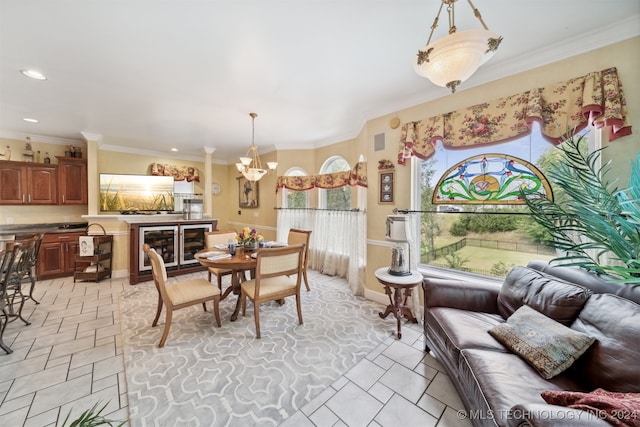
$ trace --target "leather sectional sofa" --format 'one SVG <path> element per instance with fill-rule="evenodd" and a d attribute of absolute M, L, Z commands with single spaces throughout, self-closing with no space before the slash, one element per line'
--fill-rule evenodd
<path fill-rule="evenodd" d="M 601 414 L 546 403 L 540 393 L 547 391 L 571 391 L 589 393 L 598 388 L 611 392 L 640 393 L 640 287 L 604 281 L 599 277 L 577 268 L 554 266 L 536 260 L 526 267 L 514 267 L 502 283 L 475 281 L 460 281 L 424 278 L 423 284 L 425 303 L 424 329 L 427 351 L 431 350 L 449 374 L 467 409 L 464 415 L 476 426 L 610 426 Z M 491 335 L 523 305 L 527 305 L 571 330 L 594 338 L 592 344 L 563 371 L 546 380 L 534 367 Z M 618 414 L 620 418 L 640 423 L 640 407 L 637 412 Z"/>

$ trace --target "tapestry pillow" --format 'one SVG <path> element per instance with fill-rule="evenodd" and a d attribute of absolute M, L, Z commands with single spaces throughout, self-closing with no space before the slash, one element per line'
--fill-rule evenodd
<path fill-rule="evenodd" d="M 600 388 L 588 393 L 570 391 L 550 390 L 544 391 L 540 394 L 547 403 L 586 411 L 594 414 L 615 426 L 640 426 L 640 393 L 631 393 L 611 392 Z"/>
<path fill-rule="evenodd" d="M 527 306 L 523 305 L 503 323 L 497 325 L 489 330 L 490 334 L 508 348 L 522 358 L 538 371 L 543 378 L 549 379 L 559 374 L 572 365 L 576 359 L 585 352 L 594 341 L 594 338 L 582 333 L 571 329 L 563 325 Z"/>
<path fill-rule="evenodd" d="M 521 305 L 527 305 L 548 317 L 567 326 L 573 322 L 591 295 L 590 290 L 577 284 L 565 281 L 551 275 L 526 267 L 516 266 L 508 274 L 499 293 L 497 300 L 499 313 L 506 319 L 514 313 Z"/>

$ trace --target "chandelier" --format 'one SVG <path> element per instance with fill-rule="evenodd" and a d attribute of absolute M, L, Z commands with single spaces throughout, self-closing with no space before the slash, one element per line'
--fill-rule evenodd
<path fill-rule="evenodd" d="M 451 92 L 455 93 L 457 86 L 469 78 L 478 68 L 492 57 L 502 41 L 502 37 L 488 30 L 479 12 L 471 2 L 471 0 L 467 0 L 475 16 L 480 22 L 484 29 L 473 29 L 458 32 L 455 23 L 455 0 L 442 0 L 441 4 L 431 29 L 428 41 L 424 49 L 418 51 L 417 57 L 414 67 L 416 72 L 438 86 L 450 88 Z M 434 31 L 437 27 L 439 18 L 445 4 L 449 20 L 449 34 L 431 43 Z"/>
<path fill-rule="evenodd" d="M 250 117 L 252 118 L 252 141 L 245 157 L 240 157 L 240 162 L 235 164 L 239 172 L 249 181 L 255 182 L 259 180 L 270 170 L 276 170 L 278 162 L 267 162 L 268 169 L 263 169 L 261 161 L 258 153 L 257 148 L 254 144 L 255 130 L 254 122 L 257 115 L 256 113 L 250 113 Z"/>

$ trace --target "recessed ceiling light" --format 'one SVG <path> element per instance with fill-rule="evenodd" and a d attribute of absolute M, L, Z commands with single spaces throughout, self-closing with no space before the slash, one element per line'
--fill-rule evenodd
<path fill-rule="evenodd" d="M 23 69 L 25 70 L 21 70 L 21 73 L 26 76 L 37 80 L 46 80 L 47 78 L 45 75 L 40 72 L 36 70 L 30 69 Z"/>
<path fill-rule="evenodd" d="M 31 118 L 26 117 L 22 119 L 25 121 L 31 123 L 39 123 L 39 120 L 32 118 Z"/>
<path fill-rule="evenodd" d="M 171 151 L 176 152 L 180 151 L 176 148 L 171 148 Z"/>

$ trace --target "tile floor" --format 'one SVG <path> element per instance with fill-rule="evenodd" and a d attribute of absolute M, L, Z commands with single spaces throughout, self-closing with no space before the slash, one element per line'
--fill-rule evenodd
<path fill-rule="evenodd" d="M 42 304 L 27 301 L 24 312 L 32 324 L 28 326 L 16 321 L 9 324 L 4 335 L 5 342 L 15 351 L 10 355 L 0 354 L 0 417 L 2 425 L 21 426 L 61 426 L 67 414 L 74 416 L 98 402 L 107 405 L 103 413 L 113 420 L 127 420 L 128 407 L 122 350 L 118 299 L 121 292 L 129 286 L 126 278 L 101 281 L 98 287 L 95 283 L 73 282 L 72 277 L 37 282 L 35 296 Z M 360 362 L 284 423 L 288 427 L 321 426 L 372 426 L 436 427 L 470 426 L 469 421 L 458 417 L 458 410 L 464 408 L 455 390 L 437 360 L 423 351 L 422 325 L 404 323 L 402 341 L 390 337 Z"/>

